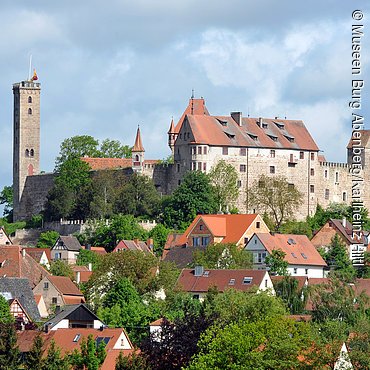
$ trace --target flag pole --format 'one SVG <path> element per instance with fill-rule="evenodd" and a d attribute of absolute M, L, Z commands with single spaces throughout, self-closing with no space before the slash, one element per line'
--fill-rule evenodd
<path fill-rule="evenodd" d="M 32 54 L 30 54 L 29 69 L 29 73 L 28 80 L 32 79 L 31 78 L 32 61 Z"/>

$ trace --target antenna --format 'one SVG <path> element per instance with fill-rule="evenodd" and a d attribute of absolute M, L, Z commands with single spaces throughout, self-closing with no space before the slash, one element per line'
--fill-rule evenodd
<path fill-rule="evenodd" d="M 31 76 L 32 64 L 32 54 L 30 54 L 29 67 L 28 81 L 29 80 L 31 80 Z"/>
<path fill-rule="evenodd" d="M 192 92 L 191 99 L 194 99 L 194 89 L 192 89 Z"/>
<path fill-rule="evenodd" d="M 247 115 L 249 119 L 250 116 L 249 105 L 248 108 L 248 114 Z"/>

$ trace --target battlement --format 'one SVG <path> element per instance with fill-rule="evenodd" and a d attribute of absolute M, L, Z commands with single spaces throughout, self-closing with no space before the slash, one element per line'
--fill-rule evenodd
<path fill-rule="evenodd" d="M 330 162 L 320 162 L 320 166 L 323 167 L 330 167 L 345 168 L 349 169 L 349 165 L 346 163 Z"/>
<path fill-rule="evenodd" d="M 41 85 L 39 82 L 29 81 L 21 81 L 21 82 L 13 84 L 13 89 L 26 88 L 31 88 L 40 89 Z"/>

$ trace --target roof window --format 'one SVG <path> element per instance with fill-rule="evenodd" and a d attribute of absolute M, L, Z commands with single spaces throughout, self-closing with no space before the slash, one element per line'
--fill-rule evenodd
<path fill-rule="evenodd" d="M 302 257 L 305 259 L 307 259 L 307 256 L 303 253 L 301 253 Z"/>
<path fill-rule="evenodd" d="M 243 284 L 251 284 L 253 279 L 253 277 L 244 277 L 243 280 Z"/>
<path fill-rule="evenodd" d="M 271 135 L 267 135 L 269 136 L 271 140 L 276 141 L 274 142 L 278 141 L 278 137 Z"/>
<path fill-rule="evenodd" d="M 294 239 L 290 238 L 289 238 L 287 242 L 288 242 L 289 245 L 295 245 L 296 243 Z"/>
<path fill-rule="evenodd" d="M 73 342 L 77 343 L 81 336 L 81 334 L 76 334 L 76 335 L 73 340 Z"/>
<path fill-rule="evenodd" d="M 285 127 L 283 123 L 278 122 L 274 121 L 275 125 L 280 129 L 284 129 Z"/>
<path fill-rule="evenodd" d="M 235 285 L 235 279 L 230 279 L 229 283 L 227 284 L 230 285 Z"/>

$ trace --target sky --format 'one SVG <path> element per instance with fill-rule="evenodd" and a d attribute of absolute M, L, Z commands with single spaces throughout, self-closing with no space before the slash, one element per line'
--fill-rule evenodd
<path fill-rule="evenodd" d="M 286 117 L 290 119 L 302 119 L 328 161 L 346 161 L 346 148 L 351 132 L 351 110 L 348 105 L 351 98 L 351 24 L 364 24 L 361 55 L 362 69 L 360 78 L 365 81 L 362 97 L 363 102 L 369 101 L 369 90 L 366 83 L 370 83 L 368 64 L 370 56 L 370 12 L 368 0 L 349 1 L 327 0 L 297 1 L 253 0 L 134 0 L 79 0 L 49 1 L 2 0 L 0 7 L 1 16 L 0 61 L 0 190 L 6 185 L 12 185 L 13 100 L 12 84 L 28 78 L 30 54 L 41 84 L 41 170 L 51 172 L 62 140 L 77 135 L 90 135 L 101 141 L 106 138 L 118 140 L 127 145 L 133 145 L 137 127 L 140 124 L 146 159 L 164 159 L 170 154 L 167 142 L 167 133 L 172 117 L 176 123 L 187 105 L 193 89 L 195 98 L 204 97 L 210 115 L 228 115 L 233 111 L 240 111 L 253 117 Z M 352 20 L 352 11 L 359 9 L 365 15 L 362 21 Z M 370 113 L 369 104 L 363 104 L 362 113 L 366 120 Z"/>

